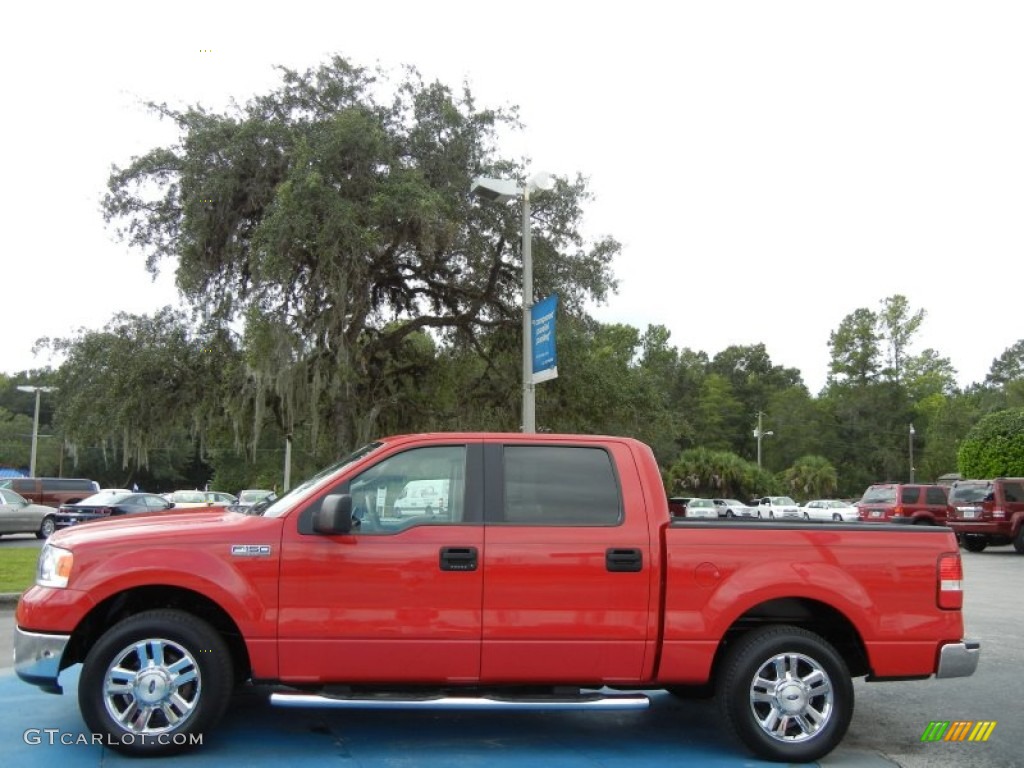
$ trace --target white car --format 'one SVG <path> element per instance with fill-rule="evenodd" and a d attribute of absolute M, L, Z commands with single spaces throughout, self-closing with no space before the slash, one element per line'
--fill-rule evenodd
<path fill-rule="evenodd" d="M 859 509 L 843 501 L 831 499 L 821 499 L 807 502 L 802 508 L 804 519 L 822 520 L 840 522 L 859 521 Z"/>
<path fill-rule="evenodd" d="M 724 499 L 716 498 L 712 500 L 718 511 L 719 516 L 731 518 L 736 517 L 757 517 L 757 510 L 735 499 Z"/>
<path fill-rule="evenodd" d="M 711 499 L 693 498 L 686 505 L 685 517 L 690 518 L 705 518 L 718 519 L 718 509 Z"/>
<path fill-rule="evenodd" d="M 415 480 L 407 483 L 394 504 L 394 516 L 399 518 L 405 515 L 432 515 L 436 513 L 442 514 L 447 513 L 449 485 L 449 479 L 435 479 L 433 480 Z"/>
<path fill-rule="evenodd" d="M 757 509 L 758 516 L 771 519 L 794 518 L 800 519 L 803 518 L 803 512 L 794 500 L 787 496 L 768 496 L 760 498 Z"/>

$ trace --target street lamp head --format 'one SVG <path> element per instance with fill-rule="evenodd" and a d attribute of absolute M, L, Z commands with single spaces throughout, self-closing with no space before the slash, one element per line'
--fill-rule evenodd
<path fill-rule="evenodd" d="M 909 434 L 912 436 L 916 434 L 913 424 L 911 423 L 909 426 Z"/>
<path fill-rule="evenodd" d="M 477 196 L 490 201 L 503 203 L 518 197 L 522 192 L 515 181 L 485 177 L 480 176 L 473 179 L 470 192 Z"/>
<path fill-rule="evenodd" d="M 547 171 L 541 171 L 534 174 L 529 180 L 527 184 L 527 190 L 531 191 L 540 190 L 549 190 L 553 188 L 555 183 L 554 179 Z"/>
<path fill-rule="evenodd" d="M 58 388 L 49 386 L 36 386 L 20 385 L 16 388 L 20 391 L 28 393 L 47 392 L 55 391 Z"/>

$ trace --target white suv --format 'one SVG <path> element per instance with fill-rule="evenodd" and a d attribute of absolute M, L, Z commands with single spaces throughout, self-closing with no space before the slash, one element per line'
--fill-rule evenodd
<path fill-rule="evenodd" d="M 803 514 L 796 502 L 788 496 L 767 496 L 760 499 L 757 509 L 759 517 L 765 517 L 770 519 L 785 518 L 802 518 Z"/>

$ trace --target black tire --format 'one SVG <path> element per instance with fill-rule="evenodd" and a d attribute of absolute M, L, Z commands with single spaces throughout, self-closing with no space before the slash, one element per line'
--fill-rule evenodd
<path fill-rule="evenodd" d="M 808 512 L 804 512 L 803 516 L 804 520 L 810 520 L 810 517 Z"/>
<path fill-rule="evenodd" d="M 838 513 L 833 513 L 832 518 L 833 522 L 841 522 L 842 520 L 842 516 Z"/>
<path fill-rule="evenodd" d="M 1022 524 L 1013 540 L 1013 546 L 1016 552 L 1020 554 L 1024 554 L 1024 524 Z"/>
<path fill-rule="evenodd" d="M 775 516 L 774 517 L 774 512 L 775 511 L 771 510 L 769 512 L 769 519 L 774 520 Z"/>
<path fill-rule="evenodd" d="M 734 512 L 730 509 L 726 509 L 726 518 L 734 518 L 735 516 Z"/>
<path fill-rule="evenodd" d="M 845 662 L 832 645 L 818 635 L 798 627 L 781 625 L 755 630 L 739 639 L 724 657 L 718 678 L 716 693 L 722 715 L 739 740 L 761 759 L 797 763 L 812 762 L 831 752 L 842 740 L 850 724 L 854 707 L 854 688 Z M 785 666 L 785 677 L 780 677 L 779 662 Z"/>
<path fill-rule="evenodd" d="M 919 518 L 913 519 L 912 524 L 917 525 L 933 525 L 934 521 L 926 517 L 917 517 Z"/>
<path fill-rule="evenodd" d="M 35 533 L 37 539 L 45 540 L 55 532 L 56 528 L 54 518 L 48 515 L 42 520 L 39 531 Z"/>
<path fill-rule="evenodd" d="M 218 633 L 206 622 L 186 612 L 177 610 L 153 610 L 130 617 L 113 626 L 93 645 L 84 662 L 78 688 L 79 707 L 87 725 L 94 734 L 102 734 L 104 745 L 122 753 L 148 756 L 180 753 L 202 742 L 196 735 L 203 734 L 220 720 L 228 703 L 233 685 L 233 663 L 226 644 Z M 140 692 L 153 699 L 149 708 L 137 707 Z M 140 709 L 143 715 L 122 722 L 117 717 Z M 178 720 L 172 724 L 168 711 Z"/>
<path fill-rule="evenodd" d="M 988 540 L 985 536 L 974 534 L 963 534 L 960 538 L 960 546 L 966 551 L 975 553 L 984 551 L 988 545 Z"/>

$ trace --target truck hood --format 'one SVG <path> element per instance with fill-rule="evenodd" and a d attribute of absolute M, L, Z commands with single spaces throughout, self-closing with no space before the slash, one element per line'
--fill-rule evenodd
<path fill-rule="evenodd" d="M 249 516 L 236 512 L 230 512 L 223 508 L 201 508 L 139 514 L 101 519 L 84 523 L 58 531 L 48 539 L 48 543 L 62 547 L 73 548 L 79 545 L 94 542 L 109 543 L 114 540 L 141 539 L 158 539 L 203 531 L 212 533 L 219 528 L 227 530 L 261 518 Z"/>

